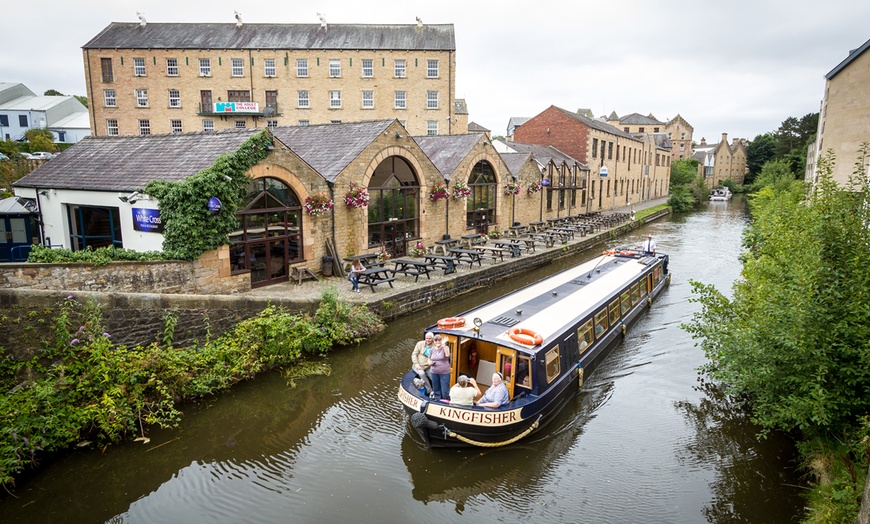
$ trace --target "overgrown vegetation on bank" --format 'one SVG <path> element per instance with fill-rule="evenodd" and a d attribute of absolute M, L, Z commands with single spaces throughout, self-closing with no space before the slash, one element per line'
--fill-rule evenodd
<path fill-rule="evenodd" d="M 809 498 L 807 523 L 853 523 L 861 503 L 870 452 L 870 268 L 870 206 L 866 173 L 870 145 L 864 144 L 848 187 L 838 187 L 831 178 L 834 160 L 832 151 L 818 162 L 819 181 L 810 194 L 783 162 L 769 162 L 758 177 L 758 191 L 751 197 L 752 221 L 744 236 L 745 253 L 742 279 L 735 283 L 731 300 L 711 286 L 692 282 L 701 310 L 685 327 L 698 341 L 710 361 L 701 371 L 725 387 L 735 402 L 750 407 L 754 420 L 762 429 L 761 437 L 772 431 L 785 431 L 795 436 L 809 472 L 814 475 L 815 485 Z"/>
<path fill-rule="evenodd" d="M 384 323 L 364 306 L 352 306 L 340 301 L 335 289 L 323 293 L 320 306 L 314 315 L 292 314 L 279 307 L 269 306 L 256 317 L 245 320 L 223 335 L 192 347 L 174 347 L 173 340 L 175 317 L 167 313 L 162 341 L 130 348 L 113 344 L 111 334 L 104 330 L 101 310 L 93 301 L 82 302 L 69 295 L 59 307 L 51 332 L 46 334 L 42 350 L 30 360 L 17 362 L 6 348 L 0 348 L 0 458 L 0 485 L 13 485 L 16 473 L 33 464 L 46 452 L 65 449 L 86 439 L 108 444 L 137 434 L 143 436 L 148 426 L 175 427 L 180 419 L 182 401 L 214 393 L 265 370 L 298 362 L 308 357 L 323 356 L 336 347 L 357 343 L 384 330 Z"/>

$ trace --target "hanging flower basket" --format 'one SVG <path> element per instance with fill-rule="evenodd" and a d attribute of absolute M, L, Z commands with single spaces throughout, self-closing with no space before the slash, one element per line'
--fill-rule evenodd
<path fill-rule="evenodd" d="M 318 216 L 332 209 L 333 207 L 333 202 L 325 193 L 320 192 L 306 198 L 304 206 L 307 213 L 312 216 Z"/>
<path fill-rule="evenodd" d="M 366 188 L 361 186 L 356 186 L 355 184 L 351 184 L 351 189 L 345 194 L 344 198 L 346 206 L 350 208 L 357 208 L 366 207 L 370 200 L 370 198 Z"/>
<path fill-rule="evenodd" d="M 542 187 L 541 183 L 537 181 L 531 183 L 527 189 L 527 194 L 530 195 L 541 191 Z"/>
<path fill-rule="evenodd" d="M 471 194 L 471 190 L 465 182 L 459 181 L 454 186 L 452 190 L 452 198 L 455 200 L 459 200 L 468 196 Z"/>
<path fill-rule="evenodd" d="M 412 257 L 419 258 L 426 254 L 425 246 L 423 245 L 421 241 L 418 241 L 415 246 L 410 249 L 409 253 Z"/>
<path fill-rule="evenodd" d="M 441 199 L 446 199 L 450 196 L 448 191 L 445 185 L 440 182 L 436 182 L 432 188 L 430 192 L 429 197 L 432 202 L 436 202 Z"/>
<path fill-rule="evenodd" d="M 507 195 L 517 195 L 520 190 L 520 185 L 515 182 L 509 182 L 504 185 L 504 193 Z"/>

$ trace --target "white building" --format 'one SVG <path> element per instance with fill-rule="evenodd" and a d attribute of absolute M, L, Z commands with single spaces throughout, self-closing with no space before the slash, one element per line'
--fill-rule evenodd
<path fill-rule="evenodd" d="M 60 143 L 75 143 L 91 133 L 87 108 L 73 96 L 38 96 L 23 84 L 17 83 L 0 82 L 0 139 L 21 141 L 28 130 L 36 128 L 48 128 L 54 136 L 54 141 Z"/>

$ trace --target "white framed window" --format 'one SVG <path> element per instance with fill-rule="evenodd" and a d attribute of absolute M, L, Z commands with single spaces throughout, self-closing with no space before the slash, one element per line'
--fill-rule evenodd
<path fill-rule="evenodd" d="M 438 134 L 438 121 L 436 120 L 431 120 L 427 121 L 427 135 L 432 136 L 437 136 Z"/>
<path fill-rule="evenodd" d="M 278 121 L 276 120 L 267 120 L 267 126 L 270 130 L 274 130 L 277 126 L 278 128 Z"/>
<path fill-rule="evenodd" d="M 234 123 L 236 129 L 242 129 L 246 128 L 246 121 L 242 120 L 236 120 Z"/>
<path fill-rule="evenodd" d="M 145 119 L 141 119 L 138 121 L 139 125 L 139 135 L 150 135 L 151 133 L 150 120 Z"/>
<path fill-rule="evenodd" d="M 427 109 L 438 109 L 439 105 L 438 95 L 438 91 L 427 91 Z"/>
<path fill-rule="evenodd" d="M 137 107 L 148 107 L 148 98 L 147 89 L 138 89 L 135 91 L 137 102 Z"/>
<path fill-rule="evenodd" d="M 436 58 L 435 60 L 427 60 L 427 78 L 439 78 L 439 62 Z"/>
<path fill-rule="evenodd" d="M 370 109 L 374 108 L 374 95 L 373 91 L 362 91 L 362 107 L 365 109 Z"/>
<path fill-rule="evenodd" d="M 134 76 L 145 76 L 146 72 L 145 67 L 145 58 L 134 58 L 133 60 Z"/>
<path fill-rule="evenodd" d="M 373 78 L 373 59 L 361 59 L 362 69 L 362 78 Z"/>
<path fill-rule="evenodd" d="M 402 59 L 398 59 L 394 61 L 394 76 L 397 78 L 406 78 L 406 60 Z"/>
<path fill-rule="evenodd" d="M 200 76 L 207 77 L 211 77 L 211 67 L 209 58 L 200 58 L 199 61 Z"/>
<path fill-rule="evenodd" d="M 298 123 L 299 126 L 304 127 L 309 126 L 310 124 L 309 120 L 299 120 Z"/>
<path fill-rule="evenodd" d="M 297 77 L 309 77 L 308 61 L 307 59 L 297 59 L 296 61 Z"/>
<path fill-rule="evenodd" d="M 169 108 L 180 108 L 181 106 L 180 91 L 176 89 L 171 89 L 168 91 L 169 95 Z"/>
<path fill-rule="evenodd" d="M 243 59 L 239 58 L 231 58 L 231 75 L 234 77 L 240 77 L 244 76 L 244 63 Z"/>
<path fill-rule="evenodd" d="M 181 133 L 183 132 L 182 125 L 182 121 L 179 119 L 174 119 L 170 120 L 171 131 L 173 134 L 177 133 Z"/>
<path fill-rule="evenodd" d="M 298 98 L 297 106 L 300 108 L 310 108 L 309 93 L 307 90 L 298 90 L 297 93 L 297 100 Z"/>
<path fill-rule="evenodd" d="M 341 91 L 329 91 L 329 99 L 330 103 L 329 108 L 341 108 Z"/>
<path fill-rule="evenodd" d="M 118 136 L 119 134 L 118 119 L 106 119 L 106 130 L 108 136 Z"/>
<path fill-rule="evenodd" d="M 264 75 L 267 77 L 277 77 L 276 70 L 276 64 L 275 59 L 264 59 Z"/>
<path fill-rule="evenodd" d="M 341 76 L 341 64 L 340 60 L 332 59 L 329 62 L 329 77 L 334 78 Z"/>
<path fill-rule="evenodd" d="M 394 109 L 406 109 L 406 91 L 395 91 L 394 96 Z"/>
<path fill-rule="evenodd" d="M 166 72 L 167 76 L 178 76 L 178 62 L 176 58 L 166 58 Z"/>
<path fill-rule="evenodd" d="M 214 130 L 214 121 L 210 119 L 206 119 L 202 120 L 202 130 L 205 132 L 213 132 Z"/>
<path fill-rule="evenodd" d="M 104 89 L 104 105 L 107 107 L 117 107 L 116 100 L 116 93 L 114 89 Z"/>

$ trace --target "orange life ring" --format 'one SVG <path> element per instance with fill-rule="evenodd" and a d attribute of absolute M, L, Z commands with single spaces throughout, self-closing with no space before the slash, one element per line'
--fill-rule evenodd
<path fill-rule="evenodd" d="M 539 345 L 543 343 L 543 339 L 542 336 L 533 331 L 527 329 L 514 327 L 508 330 L 508 336 L 514 341 L 526 345 Z"/>
<path fill-rule="evenodd" d="M 632 251 L 627 250 L 623 250 L 619 252 L 620 257 L 621 256 L 632 257 L 636 254 Z"/>
<path fill-rule="evenodd" d="M 617 253 L 616 250 L 606 250 L 602 252 L 602 255 L 614 255 Z"/>
<path fill-rule="evenodd" d="M 451 329 L 464 326 L 465 322 L 464 317 L 450 317 L 441 319 L 437 323 L 437 327 L 444 329 Z"/>

